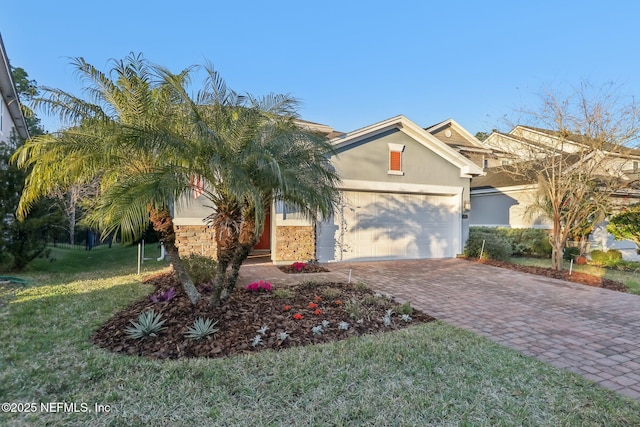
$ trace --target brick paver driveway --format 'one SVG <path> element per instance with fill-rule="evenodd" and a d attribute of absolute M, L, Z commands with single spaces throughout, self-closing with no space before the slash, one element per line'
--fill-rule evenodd
<path fill-rule="evenodd" d="M 342 263 L 328 265 L 332 273 L 305 275 L 286 275 L 269 263 L 250 263 L 242 267 L 241 280 L 268 279 L 276 283 L 285 283 L 301 279 L 312 279 L 346 280 L 351 269 L 352 281 L 363 281 L 378 291 L 391 294 L 400 302 L 410 301 L 412 306 L 445 322 L 473 331 L 494 341 L 559 367 L 576 373 L 627 396 L 640 400 L 640 296 L 605 290 L 456 259 L 426 260 Z"/>

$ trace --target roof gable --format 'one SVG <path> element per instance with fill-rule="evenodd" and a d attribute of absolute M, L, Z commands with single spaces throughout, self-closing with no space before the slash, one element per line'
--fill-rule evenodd
<path fill-rule="evenodd" d="M 481 175 L 483 172 L 481 168 L 441 141 L 430 133 L 402 115 L 400 115 L 345 134 L 339 137 L 332 139 L 331 142 L 337 150 L 341 151 L 346 150 L 366 142 L 372 138 L 384 135 L 396 130 L 404 133 L 426 148 L 435 153 L 453 165 L 459 168 L 461 177 L 468 177 Z"/>
<path fill-rule="evenodd" d="M 453 119 L 450 118 L 444 121 L 424 129 L 443 142 L 450 146 L 467 149 L 486 150 L 479 140 Z"/>

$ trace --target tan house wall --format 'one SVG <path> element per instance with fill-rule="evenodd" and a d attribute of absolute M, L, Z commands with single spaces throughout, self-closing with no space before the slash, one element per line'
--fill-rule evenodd
<path fill-rule="evenodd" d="M 272 254 L 272 258 L 274 262 L 289 262 L 299 261 L 303 262 L 316 258 L 315 251 L 315 243 L 316 235 L 314 226 L 276 226 L 275 231 L 275 241 L 271 242 L 275 244 L 275 250 Z"/>
<path fill-rule="evenodd" d="M 185 256 L 191 254 L 196 254 L 205 256 L 216 259 L 216 243 L 214 237 L 214 230 L 212 226 L 202 225 L 174 225 L 176 237 L 176 245 L 181 256 Z"/>
<path fill-rule="evenodd" d="M 282 262 L 307 261 L 315 258 L 315 226 L 283 226 L 279 225 L 275 227 L 274 233 L 275 237 L 275 245 L 272 260 L 276 262 Z M 216 259 L 216 246 L 213 227 L 204 225 L 175 225 L 176 244 L 182 257 L 193 253 L 210 257 Z"/>

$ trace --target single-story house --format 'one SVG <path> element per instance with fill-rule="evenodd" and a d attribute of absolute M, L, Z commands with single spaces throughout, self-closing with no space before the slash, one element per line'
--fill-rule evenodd
<path fill-rule="evenodd" d="M 286 263 L 316 259 L 321 262 L 433 258 L 449 258 L 462 253 L 468 234 L 471 178 L 483 174 L 482 168 L 464 155 L 456 145 L 463 145 L 463 140 L 474 138 L 458 124 L 450 120 L 425 130 L 405 117 L 400 115 L 348 133 L 337 133 L 327 126 L 323 132 L 337 136 L 331 139 L 337 154 L 330 159 L 341 179 L 340 203 L 330 220 L 312 224 L 289 207 L 277 202 L 273 204 L 263 235 L 255 250 L 269 251 L 273 263 Z M 174 219 L 178 246 L 183 253 L 195 252 L 213 256 L 216 251 L 211 229 L 202 221 L 211 211 L 203 197 L 189 204 L 176 204 Z M 320 129 L 321 125 L 305 122 L 309 126 Z M 453 139 L 451 145 L 444 143 L 449 139 Z M 481 146 L 468 148 L 481 150 Z"/>

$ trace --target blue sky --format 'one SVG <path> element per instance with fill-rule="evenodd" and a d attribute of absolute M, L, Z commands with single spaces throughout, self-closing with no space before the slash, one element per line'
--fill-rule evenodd
<path fill-rule="evenodd" d="M 210 60 L 234 90 L 259 95 L 288 92 L 302 101 L 301 116 L 305 119 L 327 124 L 341 131 L 350 131 L 402 113 L 424 127 L 452 117 L 472 133 L 506 127 L 503 117 L 512 117 L 518 108 L 537 108 L 543 87 L 561 93 L 587 80 L 596 84 L 612 81 L 622 85 L 625 95 L 640 95 L 640 25 L 640 1 L 446 1 L 275 1 L 120 1 L 98 2 L 67 0 L 63 3 L 50 1 L 6 2 L 0 7 L 0 29 L 12 66 L 24 68 L 39 84 L 80 94 L 80 87 L 67 58 L 81 56 L 102 70 L 110 69 L 109 59 L 121 59 L 131 52 L 141 52 L 151 61 L 175 71 Z M 39 113 L 47 130 L 56 130 L 57 122 Z"/>

